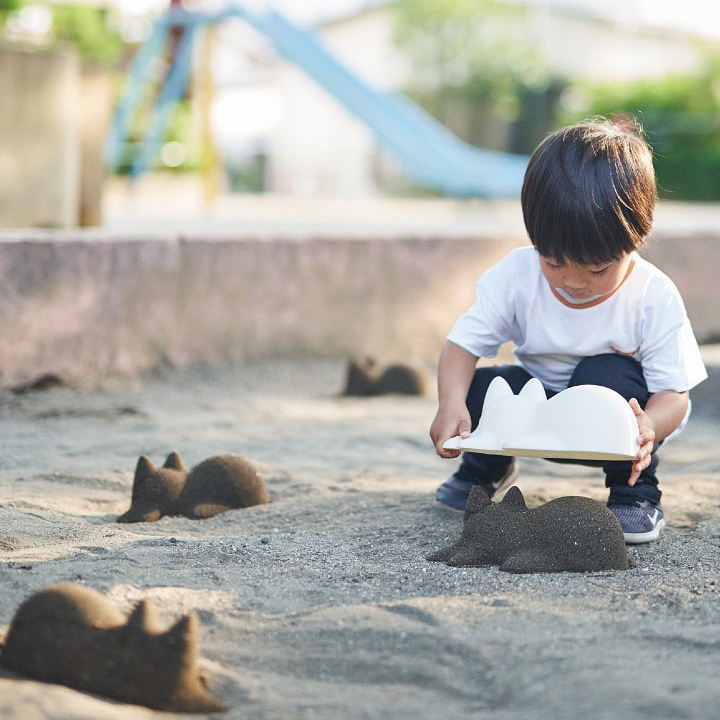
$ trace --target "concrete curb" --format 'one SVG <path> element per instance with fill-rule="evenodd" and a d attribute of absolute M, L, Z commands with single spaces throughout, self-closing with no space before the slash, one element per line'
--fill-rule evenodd
<path fill-rule="evenodd" d="M 457 316 L 473 302 L 476 277 L 513 248 L 527 243 L 518 236 L 476 238 L 403 236 L 392 238 L 332 237 L 285 238 L 154 235 L 125 238 L 101 231 L 0 233 L 0 385 L 9 386 L 51 371 L 69 380 L 95 381 L 108 376 L 137 374 L 157 367 L 227 363 L 276 356 L 343 357 L 368 354 L 397 359 L 435 360 L 447 332 Z M 673 278 L 683 294 L 698 338 L 709 343 L 720 338 L 720 316 L 717 299 L 720 270 L 720 243 L 717 238 L 703 235 L 694 237 L 663 237 L 652 243 L 645 254 Z"/>

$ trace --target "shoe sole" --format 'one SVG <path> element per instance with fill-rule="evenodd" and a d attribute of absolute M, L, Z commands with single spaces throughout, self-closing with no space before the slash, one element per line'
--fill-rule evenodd
<path fill-rule="evenodd" d="M 665 524 L 664 519 L 660 519 L 652 531 L 641 533 L 623 533 L 626 544 L 641 544 L 651 542 L 658 538 L 661 531 Z"/>
<path fill-rule="evenodd" d="M 493 497 L 495 497 L 498 493 L 514 484 L 519 474 L 519 467 L 517 462 L 514 462 L 510 473 L 499 481 L 498 486 L 494 488 Z M 439 500 L 436 500 L 436 505 L 445 511 L 455 514 L 464 514 L 465 510 L 464 508 L 461 510 L 453 507 Z"/>

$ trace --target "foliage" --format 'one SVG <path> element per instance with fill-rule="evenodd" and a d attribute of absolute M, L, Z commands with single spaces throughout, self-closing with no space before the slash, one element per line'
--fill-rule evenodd
<path fill-rule="evenodd" d="M 607 117 L 623 114 L 635 117 L 643 127 L 647 140 L 653 148 L 658 184 L 659 195 L 670 199 L 720 201 L 720 57 L 708 57 L 700 73 L 694 74 L 674 75 L 659 79 L 647 79 L 625 84 L 612 83 L 581 87 L 579 94 L 584 100 L 561 118 L 563 125 L 595 115 Z"/>
<path fill-rule="evenodd" d="M 202 145 L 199 139 L 191 101 L 186 98 L 176 104 L 172 111 L 164 137 L 164 141 L 181 143 L 187 154 L 180 165 L 173 167 L 165 167 L 159 158 L 156 158 L 154 168 L 172 172 L 196 171 L 201 167 Z M 158 88 L 146 87 L 144 93 L 144 100 L 133 118 L 130 129 L 116 172 L 121 175 L 129 174 L 147 132 Z"/>
<path fill-rule="evenodd" d="M 435 86 L 467 86 L 477 95 L 494 96 L 513 91 L 518 84 L 538 85 L 546 81 L 543 64 L 537 53 L 513 36 L 510 29 L 521 21 L 525 9 L 493 0 L 395 0 L 394 7 L 397 17 L 395 38 L 398 44 L 411 54 L 419 83 L 424 78 Z"/>
<path fill-rule="evenodd" d="M 201 164 L 202 144 L 198 135 L 198 127 L 191 100 L 187 98 L 176 104 L 165 135 L 165 142 L 178 142 L 185 146 L 187 153 L 187 157 L 180 167 L 174 168 L 179 171 L 198 170 Z"/>
<path fill-rule="evenodd" d="M 395 42 L 411 59 L 413 71 L 409 93 L 415 97 L 431 112 L 442 119 L 449 106 L 462 103 L 476 116 L 478 107 L 488 109 L 501 121 L 512 122 L 521 116 L 524 94 L 548 87 L 549 77 L 542 59 L 518 33 L 523 27 L 525 8 L 493 0 L 395 0 L 393 8 L 396 15 Z"/>
<path fill-rule="evenodd" d="M 0 28 L 2 28 L 6 18 L 12 12 L 18 9 L 22 4 L 21 0 L 0 0 Z"/>
<path fill-rule="evenodd" d="M 118 32 L 109 26 L 106 9 L 87 5 L 52 5 L 53 21 L 53 34 L 56 42 L 73 44 L 83 60 L 109 66 L 115 66 L 123 53 L 124 43 Z"/>

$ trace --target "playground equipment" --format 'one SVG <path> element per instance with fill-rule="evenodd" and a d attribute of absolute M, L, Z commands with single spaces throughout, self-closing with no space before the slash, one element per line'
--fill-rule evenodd
<path fill-rule="evenodd" d="M 175 42 L 171 65 L 153 108 L 150 124 L 131 168 L 131 176 L 137 176 L 147 171 L 161 146 L 172 108 L 184 95 L 191 67 L 192 44 L 199 27 L 239 16 L 267 38 L 281 55 L 301 69 L 338 100 L 370 129 L 379 144 L 396 158 L 407 177 L 421 185 L 456 197 L 515 197 L 519 194 L 528 157 L 481 149 L 463 142 L 421 108 L 399 93 L 380 91 L 368 85 L 339 61 L 313 32 L 296 25 L 274 10 L 253 11 L 236 2 L 223 12 L 212 14 L 190 12 L 174 7 L 155 21 L 148 38 L 136 56 L 108 138 L 107 154 L 110 167 L 117 168 L 133 115 L 139 104 L 145 87 L 149 82 L 155 62 L 165 50 L 171 39 Z"/>

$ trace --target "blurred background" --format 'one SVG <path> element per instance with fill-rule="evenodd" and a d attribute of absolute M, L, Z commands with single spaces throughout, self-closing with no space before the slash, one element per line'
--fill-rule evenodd
<path fill-rule="evenodd" d="M 0 227 L 146 227 L 158 222 L 189 222 L 252 217 L 312 217 L 335 206 L 337 216 L 392 212 L 392 199 L 460 200 L 516 198 L 527 154 L 549 130 L 594 115 L 637 118 L 654 148 L 661 199 L 709 203 L 720 201 L 720 5 L 711 0 L 297 0 L 86 0 L 73 4 L 32 0 L 0 0 Z"/>
<path fill-rule="evenodd" d="M 696 335 L 705 344 L 720 342 L 717 286 L 720 264 L 720 6 L 715 0 L 133 0 L 84 0 L 75 4 L 37 0 L 0 0 L 0 386 L 13 386 L 48 372 L 81 382 L 122 374 L 277 357 L 414 359 L 432 365 L 453 320 L 473 302 L 476 277 L 514 247 L 527 244 L 518 197 L 528 155 L 549 130 L 596 115 L 641 123 L 655 154 L 660 200 L 646 257 L 671 276 L 683 295 Z"/>

